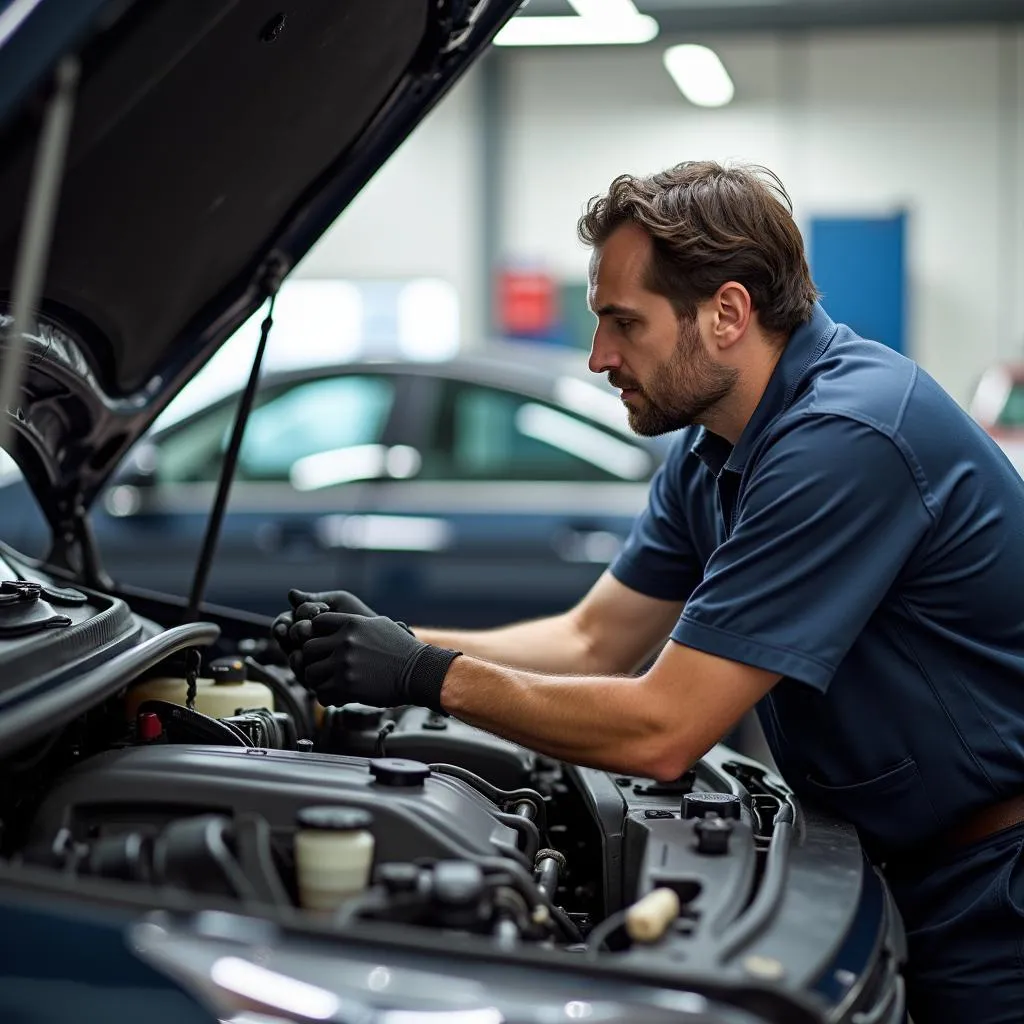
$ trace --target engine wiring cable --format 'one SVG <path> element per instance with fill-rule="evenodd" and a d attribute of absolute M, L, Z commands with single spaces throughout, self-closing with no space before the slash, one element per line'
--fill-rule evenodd
<path fill-rule="evenodd" d="M 246 656 L 244 662 L 249 675 L 257 681 L 267 685 L 284 706 L 284 710 L 290 715 L 295 723 L 299 739 L 312 739 L 314 731 L 311 725 L 309 716 L 284 681 L 266 667 L 259 663 L 251 656 Z"/>
<path fill-rule="evenodd" d="M 607 941 L 616 931 L 625 926 L 629 908 L 624 908 L 612 914 L 591 931 L 586 941 L 587 946 L 586 953 L 586 959 L 596 959 L 601 952 L 607 951 Z"/>
<path fill-rule="evenodd" d="M 720 963 L 727 961 L 754 938 L 770 921 L 785 891 L 785 882 L 789 865 L 789 853 L 794 835 L 795 816 L 793 803 L 789 801 L 782 805 L 775 818 L 773 833 L 769 844 L 759 891 L 747 911 L 735 921 L 721 937 L 717 954 Z"/>
<path fill-rule="evenodd" d="M 375 749 L 375 756 L 379 758 L 386 757 L 386 741 L 388 736 L 395 731 L 396 723 L 393 719 L 389 719 L 381 727 L 377 735 Z"/>
<path fill-rule="evenodd" d="M 508 873 L 512 884 L 526 899 L 533 908 L 543 907 L 566 939 L 571 943 L 582 943 L 584 939 L 578 927 L 561 908 L 555 905 L 537 885 L 529 872 L 515 860 L 483 857 L 477 861 L 480 866 L 495 871 Z"/>
<path fill-rule="evenodd" d="M 542 834 L 547 832 L 546 807 L 542 796 L 533 789 L 521 789 L 508 791 L 502 790 L 471 771 L 462 767 L 445 763 L 434 763 L 429 765 L 432 772 L 453 777 L 466 783 L 492 802 L 500 806 L 507 806 L 522 802 L 528 802 L 532 804 L 536 812 L 533 820 Z"/>

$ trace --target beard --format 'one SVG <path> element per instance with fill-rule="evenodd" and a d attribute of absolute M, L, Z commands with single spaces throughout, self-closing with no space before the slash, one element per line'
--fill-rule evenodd
<path fill-rule="evenodd" d="M 607 379 L 616 388 L 633 390 L 634 394 L 627 404 L 628 421 L 633 432 L 641 436 L 656 436 L 698 423 L 733 390 L 738 376 L 738 370 L 717 364 L 705 351 L 695 319 L 681 320 L 678 343 L 671 357 L 658 367 L 645 385 L 612 372 Z"/>

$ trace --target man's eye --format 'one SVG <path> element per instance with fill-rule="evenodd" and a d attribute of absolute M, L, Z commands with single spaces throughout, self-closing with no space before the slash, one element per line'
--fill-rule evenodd
<path fill-rule="evenodd" d="M 629 320 L 621 319 L 616 319 L 616 325 L 619 330 L 624 332 L 631 328 L 633 321 Z"/>

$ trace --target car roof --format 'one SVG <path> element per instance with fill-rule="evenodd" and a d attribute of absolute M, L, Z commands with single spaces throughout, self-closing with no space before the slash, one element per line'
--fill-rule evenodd
<path fill-rule="evenodd" d="M 369 357 L 341 362 L 318 362 L 305 366 L 267 371 L 261 378 L 260 391 L 264 392 L 293 383 L 339 374 L 375 373 L 454 379 L 517 392 L 570 409 L 625 436 L 637 444 L 663 453 L 671 435 L 652 438 L 639 436 L 631 432 L 617 392 L 604 377 L 589 371 L 584 351 L 539 343 L 502 340 L 464 351 L 445 359 L 425 361 L 409 360 L 395 356 Z M 153 432 L 155 436 L 173 430 L 201 415 L 203 411 L 235 400 L 241 389 L 233 385 L 177 417 L 158 421 Z"/>

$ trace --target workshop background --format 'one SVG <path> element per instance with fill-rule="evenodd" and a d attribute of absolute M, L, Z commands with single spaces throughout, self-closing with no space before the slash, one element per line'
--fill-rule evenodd
<path fill-rule="evenodd" d="M 346 357 L 391 349 L 416 359 L 483 347 L 494 337 L 527 336 L 555 345 L 586 347 L 592 326 L 583 298 L 587 255 L 574 236 L 582 204 L 622 171 L 647 172 L 690 158 L 753 161 L 775 169 L 790 192 L 825 303 L 834 316 L 910 354 L 966 406 L 988 365 L 1024 357 L 1024 290 L 1019 287 L 1024 241 L 1024 142 L 1018 118 L 1024 97 L 1024 6 L 1016 0 L 638 0 L 532 0 L 499 41 L 534 44 L 497 46 L 427 119 L 299 266 L 293 280 L 344 281 L 353 287 L 339 324 L 335 305 L 326 304 L 322 343 Z M 716 53 L 734 89 L 722 106 L 699 106 L 685 96 L 666 67 L 666 50 L 695 43 Z M 545 45 L 561 32 L 584 41 L 604 36 L 605 45 Z M 227 354 L 207 377 L 224 381 Z M 277 337 L 277 347 L 296 360 L 294 346 Z M 401 313 L 411 284 L 420 297 Z M 301 331 L 310 328 L 309 289 Z M 697 67 L 694 89 L 709 88 Z"/>
<path fill-rule="evenodd" d="M 754 162 L 775 170 L 789 191 L 825 306 L 834 318 L 913 357 L 991 432 L 1019 467 L 1024 467 L 1024 152 L 1024 0 L 534 0 L 502 30 L 493 49 L 435 109 L 293 272 L 278 297 L 257 406 L 250 420 L 207 593 L 214 603 L 273 615 L 290 586 L 352 589 L 377 610 L 412 623 L 481 627 L 564 610 L 583 594 L 620 547 L 664 450 L 629 433 L 620 401 L 584 365 L 594 323 L 585 301 L 588 252 L 576 238 L 576 222 L 587 201 L 623 172 L 649 173 L 688 159 Z M 170 406 L 91 511 L 103 563 L 116 581 L 187 595 L 233 414 L 259 339 L 260 310 Z M 15 548 L 44 554 L 47 531 L 11 471 L 0 468 L 0 526 Z"/>

